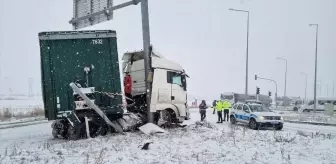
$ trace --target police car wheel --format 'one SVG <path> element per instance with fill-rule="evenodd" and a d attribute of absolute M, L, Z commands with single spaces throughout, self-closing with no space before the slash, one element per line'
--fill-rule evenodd
<path fill-rule="evenodd" d="M 274 128 L 277 130 L 282 130 L 283 126 L 284 125 L 281 125 Z"/>
<path fill-rule="evenodd" d="M 256 121 L 254 119 L 250 119 L 249 123 L 249 127 L 254 130 L 258 129 L 258 125 Z"/>
<path fill-rule="evenodd" d="M 230 116 L 230 120 L 231 124 L 236 124 L 236 120 L 234 116 Z"/>

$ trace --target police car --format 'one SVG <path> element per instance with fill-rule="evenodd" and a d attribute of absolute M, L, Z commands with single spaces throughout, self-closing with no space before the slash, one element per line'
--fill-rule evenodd
<path fill-rule="evenodd" d="M 263 105 L 256 103 L 237 103 L 232 106 L 232 108 L 230 112 L 230 120 L 231 124 L 241 123 L 248 124 L 250 128 L 255 130 L 259 128 L 260 127 L 272 127 L 276 129 L 277 130 L 281 130 L 283 127 L 284 122 L 282 117 L 278 114 L 270 110 Z"/>

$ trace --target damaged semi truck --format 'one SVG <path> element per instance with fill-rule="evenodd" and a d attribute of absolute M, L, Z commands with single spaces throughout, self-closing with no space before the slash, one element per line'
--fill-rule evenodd
<path fill-rule="evenodd" d="M 76 139 L 105 135 L 109 132 L 118 132 L 122 133 L 127 131 L 134 130 L 147 123 L 147 112 L 145 79 L 144 58 L 144 51 L 128 52 L 122 55 L 122 73 L 120 73 L 117 46 L 117 39 L 115 31 L 107 30 L 96 30 L 94 31 L 61 31 L 43 32 L 39 33 L 42 89 L 45 112 L 45 117 L 49 120 L 54 120 L 51 126 L 52 130 L 52 134 L 55 138 Z M 157 126 L 179 124 L 189 118 L 189 110 L 187 106 L 187 76 L 184 70 L 179 64 L 169 60 L 152 51 L 150 57 L 152 73 L 150 77 L 152 85 L 151 92 L 150 110 L 154 113 L 154 122 Z M 121 74 L 123 77 L 123 83 L 121 83 Z M 123 104 L 123 99 L 126 99 L 126 104 Z"/>

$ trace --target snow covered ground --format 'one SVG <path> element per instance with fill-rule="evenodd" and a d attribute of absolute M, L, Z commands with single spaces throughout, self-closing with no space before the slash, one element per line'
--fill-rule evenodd
<path fill-rule="evenodd" d="M 127 133 L 125 136 L 117 134 L 110 134 L 104 137 L 99 137 L 92 139 L 86 139 L 77 141 L 53 140 L 51 134 L 50 122 L 44 124 L 0 130 L 0 163 L 48 163 L 52 164 L 57 163 L 164 163 L 170 164 L 181 163 L 240 163 L 270 163 L 274 164 L 279 163 L 307 164 L 336 163 L 336 127 L 323 127 L 312 125 L 306 125 L 285 123 L 283 131 L 263 130 L 257 131 L 251 130 L 242 125 L 232 126 L 227 122 L 220 124 L 216 124 L 217 116 L 212 114 L 212 109 L 208 109 L 207 116 L 208 124 L 201 125 L 196 123 L 199 119 L 198 108 L 191 111 L 191 120 L 186 121 L 187 127 L 174 129 L 169 129 L 167 134 L 148 136 L 139 132 Z M 142 150 L 138 147 L 148 140 L 154 142 L 149 146 L 149 150 Z M 297 135 L 299 129 L 301 135 Z"/>
<path fill-rule="evenodd" d="M 336 111 L 333 116 L 325 115 L 324 112 L 318 112 L 314 113 L 314 112 L 305 113 L 300 113 L 293 111 L 281 111 L 273 110 L 277 113 L 283 116 L 284 120 L 287 121 L 307 122 L 321 123 L 334 124 L 336 125 Z"/>
<path fill-rule="evenodd" d="M 43 106 L 42 97 L 32 97 L 34 98 L 26 97 L 21 97 L 17 98 L 13 97 L 16 99 L 5 100 L 0 98 L 0 122 L 3 121 L 7 121 L 5 122 L 11 121 L 15 121 L 23 119 L 29 119 L 28 117 L 44 116 L 44 111 Z"/>

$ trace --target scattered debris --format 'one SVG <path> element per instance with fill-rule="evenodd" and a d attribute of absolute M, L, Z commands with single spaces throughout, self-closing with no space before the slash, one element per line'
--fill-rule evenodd
<path fill-rule="evenodd" d="M 149 149 L 149 145 L 154 142 L 148 142 L 146 143 L 145 143 L 141 149 L 144 150 L 148 150 Z"/>
<path fill-rule="evenodd" d="M 139 130 L 148 135 L 152 135 L 158 133 L 163 133 L 167 132 L 163 129 L 152 123 L 148 123 L 144 125 L 140 127 L 139 126 Z"/>

